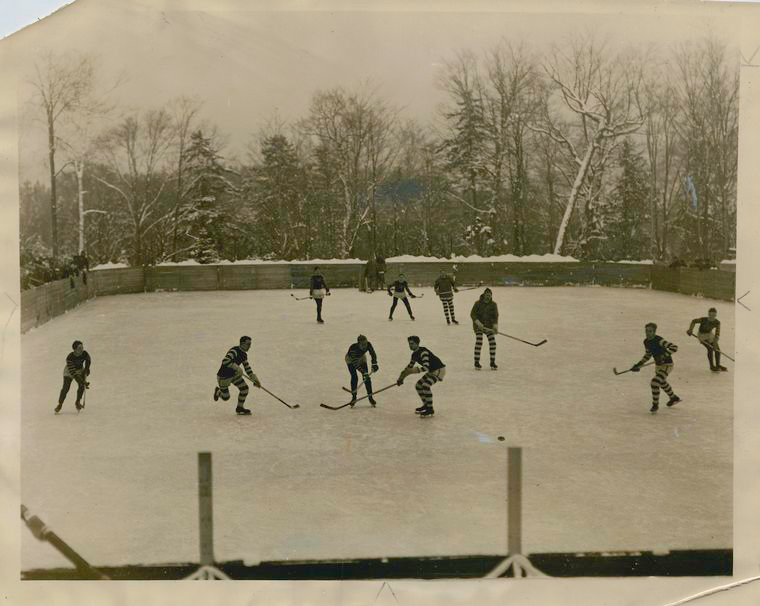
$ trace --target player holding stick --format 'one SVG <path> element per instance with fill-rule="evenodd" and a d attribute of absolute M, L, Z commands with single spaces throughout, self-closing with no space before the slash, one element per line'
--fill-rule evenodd
<path fill-rule="evenodd" d="M 455 314 L 453 301 L 454 293 L 458 292 L 455 283 L 455 279 L 453 276 L 446 274 L 445 270 L 441 269 L 440 273 L 434 284 L 434 289 L 442 303 L 447 324 L 459 324 L 455 318 Z"/>
<path fill-rule="evenodd" d="M 372 390 L 372 385 L 369 370 L 367 364 L 366 353 L 369 352 L 371 359 L 371 367 L 373 373 L 378 371 L 379 369 L 376 353 L 372 345 L 364 335 L 358 335 L 356 343 L 352 344 L 345 356 L 345 360 L 351 377 L 351 383 L 350 383 L 352 398 L 350 406 L 353 408 L 356 401 L 357 390 L 358 386 L 358 378 L 357 371 L 361 372 L 364 384 L 367 392 L 369 403 L 375 408 L 376 402 L 373 397 Z"/>
<path fill-rule="evenodd" d="M 656 323 L 646 323 L 645 328 L 646 337 L 644 341 L 645 353 L 642 359 L 631 367 L 631 372 L 638 372 L 651 356 L 655 359 L 655 375 L 650 382 L 652 397 L 652 405 L 650 412 L 654 414 L 658 411 L 660 389 L 664 390 L 670 398 L 666 405 L 670 407 L 682 400 L 675 394 L 667 381 L 667 376 L 671 371 L 674 365 L 671 354 L 678 350 L 678 346 L 665 340 L 656 334 L 657 327 Z"/>
<path fill-rule="evenodd" d="M 718 343 L 720 335 L 720 322 L 717 318 L 717 312 L 716 308 L 709 308 L 707 317 L 701 317 L 692 320 L 686 334 L 693 337 L 693 330 L 696 324 L 699 324 L 698 334 L 696 336 L 700 342 L 706 349 L 710 370 L 715 372 L 722 371 L 727 371 L 726 367 L 720 364 L 721 358 L 721 354 Z"/>
<path fill-rule="evenodd" d="M 243 377 L 243 369 L 251 382 L 257 387 L 261 387 L 261 384 L 249 365 L 247 353 L 250 349 L 252 341 L 250 336 L 240 336 L 239 345 L 229 349 L 223 360 L 217 373 L 217 380 L 218 386 L 214 388 L 213 400 L 218 401 L 220 397 L 226 402 L 230 399 L 229 384 L 235 385 L 239 391 L 236 411 L 237 415 L 251 415 L 251 410 L 244 407 L 245 402 L 249 389 Z"/>
<path fill-rule="evenodd" d="M 408 339 L 408 344 L 412 353 L 410 362 L 401 372 L 397 381 L 397 385 L 402 385 L 407 375 L 418 373 L 425 373 L 417 382 L 415 388 L 422 402 L 422 406 L 414 410 L 421 417 L 428 417 L 434 415 L 432 390 L 432 385 L 444 379 L 446 368 L 442 361 L 427 348 L 420 346 L 420 337 L 411 335 Z M 419 368 L 415 365 L 419 364 Z"/>
<path fill-rule="evenodd" d="M 78 383 L 75 405 L 78 412 L 84 407 L 81 401 L 86 389 L 89 385 L 86 381 L 86 377 L 90 375 L 91 358 L 88 352 L 84 350 L 82 341 L 76 340 L 72 344 L 72 352 L 68 354 L 63 372 L 63 384 L 59 396 L 58 403 L 54 410 L 57 415 L 60 411 L 63 403 L 70 388 L 72 380 Z"/>
<path fill-rule="evenodd" d="M 495 362 L 496 352 L 496 343 L 495 336 L 498 331 L 498 310 L 497 305 L 492 299 L 492 292 L 490 288 L 486 288 L 480 297 L 478 301 L 474 304 L 470 314 L 473 321 L 473 327 L 476 337 L 474 352 L 474 367 L 479 370 L 482 368 L 480 364 L 480 356 L 482 347 L 483 335 L 485 333 L 488 339 L 489 344 L 490 366 L 493 371 L 499 369 Z"/>

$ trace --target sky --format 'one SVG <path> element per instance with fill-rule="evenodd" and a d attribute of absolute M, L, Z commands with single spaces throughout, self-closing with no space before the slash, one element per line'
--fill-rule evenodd
<path fill-rule="evenodd" d="M 7 36 L 49 15 L 58 9 L 70 3 L 72 0 L 65 1 L 59 0 L 25 0 L 22 2 L 15 0 L 2 0 L 1 4 L 2 8 L 0 12 L 0 38 Z"/>
<path fill-rule="evenodd" d="M 667 10 L 631 12 L 632 3 L 606 3 L 603 15 L 598 3 L 586 3 L 587 10 L 569 9 L 555 2 L 555 12 L 531 8 L 529 12 L 515 12 L 516 1 L 493 3 L 488 6 L 512 7 L 511 12 L 486 10 L 464 12 L 451 0 L 441 0 L 436 6 L 449 6 L 449 10 L 428 10 L 422 0 L 405 5 L 414 9 L 343 11 L 251 10 L 250 6 L 268 6 L 265 0 L 254 4 L 236 0 L 78 0 L 60 12 L 4 40 L 19 77 L 21 172 L 44 176 L 44 130 L 23 86 L 33 72 L 33 59 L 48 48 L 59 54 L 72 50 L 96 56 L 104 84 L 120 78 L 117 101 L 122 111 L 162 107 L 182 94 L 202 101 L 202 117 L 218 127 L 228 144 L 225 155 L 244 159 L 246 148 L 258 131 L 274 119 L 290 124 L 307 116 L 311 97 L 318 91 L 340 86 L 352 91 L 367 87 L 401 112 L 401 118 L 416 120 L 425 125 L 433 123 L 446 96 L 437 84 L 446 63 L 464 49 L 481 55 L 504 39 L 542 46 L 561 42 L 573 33 L 593 28 L 615 44 L 631 42 L 645 49 L 657 48 L 664 54 L 671 43 L 712 34 L 729 37 L 737 22 L 722 15 L 706 19 L 696 11 L 686 11 L 675 2 Z M 24 2 L 2 14 L 3 34 L 54 10 L 66 2 Z M 382 7 L 393 6 L 394 0 L 384 0 Z"/>

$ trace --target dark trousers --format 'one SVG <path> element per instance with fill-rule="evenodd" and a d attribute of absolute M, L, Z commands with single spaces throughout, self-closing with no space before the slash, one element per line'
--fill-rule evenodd
<path fill-rule="evenodd" d="M 367 365 L 365 362 L 356 367 L 348 363 L 347 366 L 351 376 L 351 382 L 350 384 L 352 393 L 356 395 L 358 384 L 358 370 L 362 375 L 364 384 L 368 395 L 372 395 L 372 385 Z"/>
<path fill-rule="evenodd" d="M 410 304 L 407 298 L 401 298 L 407 310 L 410 317 L 414 317 L 413 316 Z M 389 317 L 392 317 L 395 309 L 399 300 L 398 298 L 394 297 L 393 300 L 389 315 Z"/>
<path fill-rule="evenodd" d="M 316 305 L 317 311 L 317 320 L 321 320 L 322 319 L 321 314 L 323 299 L 321 298 L 315 298 Z"/>
<path fill-rule="evenodd" d="M 62 389 L 61 389 L 58 402 L 61 404 L 63 403 L 70 388 L 72 381 L 75 380 L 78 384 L 78 386 L 76 398 L 76 402 L 80 402 L 85 390 L 85 382 L 83 378 L 75 378 L 64 376 Z"/>

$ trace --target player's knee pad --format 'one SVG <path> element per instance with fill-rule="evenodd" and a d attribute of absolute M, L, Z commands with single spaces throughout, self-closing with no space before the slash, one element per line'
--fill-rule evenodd
<path fill-rule="evenodd" d="M 224 389 L 220 389 L 220 395 L 221 399 L 226 401 L 230 399 L 230 394 L 228 389 L 226 388 L 222 388 Z"/>

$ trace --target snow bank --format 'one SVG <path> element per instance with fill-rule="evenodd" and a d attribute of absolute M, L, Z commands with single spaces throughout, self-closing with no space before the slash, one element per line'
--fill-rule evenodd
<path fill-rule="evenodd" d="M 542 255 L 537 254 L 520 256 L 510 254 L 486 257 L 477 255 L 465 256 L 454 256 L 450 258 L 406 255 L 385 258 L 387 263 L 450 263 L 454 264 L 465 263 L 491 263 L 520 262 L 549 263 L 580 262 L 574 257 L 546 253 Z M 255 265 L 278 264 L 291 264 L 317 266 L 322 265 L 353 264 L 365 264 L 366 260 L 354 258 L 347 259 L 335 259 L 285 260 L 274 260 L 248 259 L 232 261 L 224 259 L 208 265 Z M 163 262 L 156 266 L 196 266 L 203 265 L 192 259 L 176 262 Z M 102 269 L 123 268 L 128 266 L 122 263 L 108 263 L 99 265 L 92 269 Z M 653 265 L 653 260 L 621 260 L 616 263 Z M 735 263 L 735 261 L 724 261 L 721 263 Z"/>
<path fill-rule="evenodd" d="M 116 263 L 108 262 L 106 263 L 98 265 L 90 269 L 91 271 L 104 269 L 108 269 L 125 268 L 130 267 L 124 263 Z"/>
<path fill-rule="evenodd" d="M 399 263 L 410 262 L 433 262 L 456 263 L 508 262 L 541 262 L 545 263 L 568 262 L 578 262 L 578 260 L 572 257 L 553 254 L 519 256 L 510 254 L 496 256 L 484 257 L 477 255 L 465 256 L 456 256 L 449 258 L 442 258 L 406 255 L 387 258 L 385 261 Z"/>
<path fill-rule="evenodd" d="M 179 265 L 185 266 L 190 265 L 195 266 L 202 265 L 193 259 L 183 260 L 185 261 L 175 262 L 164 262 L 156 264 L 156 266 L 181 266 Z M 208 265 L 214 265 L 213 263 Z"/>
<path fill-rule="evenodd" d="M 724 260 L 720 261 L 720 264 L 729 264 L 734 265 L 736 264 L 736 260 L 735 259 L 731 259 L 729 260 Z"/>

